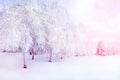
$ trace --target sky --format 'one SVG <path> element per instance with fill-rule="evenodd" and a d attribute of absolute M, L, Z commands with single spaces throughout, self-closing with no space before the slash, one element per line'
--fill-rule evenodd
<path fill-rule="evenodd" d="M 106 21 L 114 17 L 120 13 L 120 1 L 118 0 L 70 0 L 68 7 L 67 7 L 71 15 L 77 20 L 79 21 L 77 22 L 82 21 L 88 21 L 92 20 L 93 21 L 102 22 L 103 20 Z"/>
<path fill-rule="evenodd" d="M 106 39 L 113 40 L 119 40 L 120 38 L 119 33 L 120 35 L 120 1 L 118 0 L 71 0 L 71 3 L 70 1 L 68 7 L 67 7 L 70 14 L 74 23 L 80 24 L 84 25 L 84 28 L 85 26 L 88 32 L 88 35 L 95 38 L 95 37 L 102 40 Z M 78 25 L 80 26 L 82 25 Z"/>

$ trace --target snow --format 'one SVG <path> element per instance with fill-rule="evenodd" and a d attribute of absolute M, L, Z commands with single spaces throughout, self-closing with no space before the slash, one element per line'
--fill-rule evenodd
<path fill-rule="evenodd" d="M 120 73 L 119 69 L 120 65 L 119 60 L 120 62 L 120 56 L 103 56 L 105 57 L 97 56 L 88 56 L 70 57 L 66 58 L 62 60 L 58 60 L 58 58 L 54 59 L 54 61 L 50 63 L 49 61 L 48 63 L 48 57 L 44 55 L 37 55 L 34 61 L 32 60 L 30 55 L 26 55 L 27 59 L 27 63 L 28 67 L 27 69 L 23 69 L 22 66 L 22 55 L 19 53 L 14 54 L 12 53 L 1 53 L 0 56 L 0 79 L 3 80 L 119 80 L 120 78 Z"/>
<path fill-rule="evenodd" d="M 20 49 L 21 47 L 22 51 L 27 52 L 30 48 L 34 46 L 34 49 L 36 46 L 36 49 L 41 48 L 41 46 L 49 46 L 54 49 L 53 50 L 54 53 L 58 53 L 60 51 L 61 45 L 65 45 L 65 47 L 67 46 L 66 35 L 69 33 L 66 33 L 66 30 L 68 26 L 66 25 L 67 21 L 65 10 L 63 8 L 56 5 L 56 8 L 51 9 L 49 10 L 37 9 L 31 6 L 24 5 L 20 5 L 16 4 L 18 5 L 8 6 L 10 7 L 5 10 L 7 11 L 3 13 L 0 17 L 0 40 L 1 38 L 0 43 L 1 43 L 0 48 L 1 51 L 19 51 L 19 47 Z M 45 47 L 44 50 L 46 49 L 47 50 Z M 69 42 L 68 44 L 70 44 Z M 70 38 L 70 35 L 69 36 Z"/>
<path fill-rule="evenodd" d="M 0 57 L 0 79 L 3 80 L 119 80 L 120 73 L 119 69 L 120 65 L 119 60 L 120 62 L 120 49 L 119 47 L 120 43 L 119 39 L 120 39 L 119 35 L 120 31 L 119 25 L 120 11 L 119 0 L 104 0 L 100 1 L 92 0 L 59 0 L 61 1 L 55 0 L 0 0 L 0 52 L 1 50 Z M 99 44 L 99 40 L 103 42 L 104 50 L 104 56 L 95 56 L 96 52 L 97 45 Z M 27 54 L 30 50 L 34 50 L 32 52 L 38 54 L 35 57 L 35 61 L 31 60 L 31 55 Z M 23 69 L 23 55 L 26 55 L 24 62 L 27 62 L 27 69 Z M 52 57 L 52 63 L 48 62 L 50 57 L 50 53 Z M 62 60 L 59 58 L 61 57 L 65 58 Z M 6 53 L 8 52 L 15 52 L 13 53 Z M 73 56 L 78 55 L 77 58 Z"/>

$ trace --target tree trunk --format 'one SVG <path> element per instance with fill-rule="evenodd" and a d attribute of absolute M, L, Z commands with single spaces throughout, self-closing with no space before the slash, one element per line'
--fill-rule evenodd
<path fill-rule="evenodd" d="M 23 68 L 27 68 L 25 57 L 25 52 L 23 52 Z"/>
<path fill-rule="evenodd" d="M 32 60 L 34 60 L 34 57 L 35 53 L 33 51 L 32 53 Z"/>
<path fill-rule="evenodd" d="M 49 62 L 52 62 L 52 49 L 50 47 L 50 51 Z"/>
<path fill-rule="evenodd" d="M 35 51 L 32 49 L 31 50 L 32 60 L 34 60 Z"/>

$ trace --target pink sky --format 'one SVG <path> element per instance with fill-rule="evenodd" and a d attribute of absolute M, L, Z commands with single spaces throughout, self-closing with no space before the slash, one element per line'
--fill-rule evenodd
<path fill-rule="evenodd" d="M 71 0 L 71 2 L 69 2 L 68 9 L 72 19 L 73 19 L 73 21 L 77 23 L 81 23 L 85 25 L 88 32 L 89 36 L 103 40 L 106 39 L 116 40 L 120 39 L 120 35 L 119 37 L 120 31 L 120 1 L 118 0 Z"/>

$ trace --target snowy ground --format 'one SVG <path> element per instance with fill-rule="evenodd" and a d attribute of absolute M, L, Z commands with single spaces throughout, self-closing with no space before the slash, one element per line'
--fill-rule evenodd
<path fill-rule="evenodd" d="M 23 70 L 22 65 L 22 55 L 20 54 L 0 54 L 0 80 L 120 80 L 120 56 L 102 56 L 104 57 L 96 56 L 89 56 L 75 57 L 67 58 L 61 61 L 58 60 L 51 63 L 47 62 L 47 57 L 41 56 L 37 56 L 35 59 L 35 61 L 32 61 L 30 56 L 28 54 L 27 59 L 28 68 Z"/>

